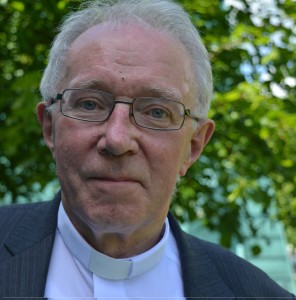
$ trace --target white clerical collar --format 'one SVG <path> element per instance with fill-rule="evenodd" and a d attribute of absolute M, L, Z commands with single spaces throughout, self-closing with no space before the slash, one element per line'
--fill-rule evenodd
<path fill-rule="evenodd" d="M 84 266 L 84 267 L 92 272 L 99 277 L 111 280 L 122 280 L 138 276 L 154 268 L 161 260 L 164 254 L 170 231 L 169 227 L 169 223 L 167 219 L 165 221 L 165 228 L 164 233 L 160 241 L 155 246 L 144 253 L 130 258 L 120 259 L 116 259 L 103 254 L 97 251 L 88 244 L 78 232 L 69 219 L 61 203 L 59 208 L 58 217 L 58 229 L 63 240 L 67 247 L 74 257 L 80 261 Z"/>

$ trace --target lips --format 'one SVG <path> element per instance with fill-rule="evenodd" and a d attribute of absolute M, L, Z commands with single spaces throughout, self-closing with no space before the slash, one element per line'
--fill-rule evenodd
<path fill-rule="evenodd" d="M 128 178 L 121 178 L 105 177 L 93 177 L 92 179 L 98 180 L 101 181 L 119 182 L 137 182 L 139 181 L 134 179 Z"/>
<path fill-rule="evenodd" d="M 137 179 L 128 177 L 129 178 L 125 177 L 100 177 L 94 176 L 96 177 L 90 177 L 89 179 L 90 181 L 94 181 L 98 183 L 104 184 L 117 185 L 126 185 L 134 183 L 140 184 L 142 185 L 141 181 Z"/>
<path fill-rule="evenodd" d="M 146 175 L 137 168 L 131 168 L 131 166 L 123 165 L 118 166 L 110 165 L 106 166 L 101 165 L 97 170 L 91 168 L 85 169 L 83 178 L 84 177 L 86 180 L 110 183 L 136 183 L 140 184 L 144 186 L 145 179 Z"/>

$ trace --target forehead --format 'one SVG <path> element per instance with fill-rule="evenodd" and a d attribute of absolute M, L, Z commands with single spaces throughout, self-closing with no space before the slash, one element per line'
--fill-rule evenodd
<path fill-rule="evenodd" d="M 117 23 L 105 22 L 92 26 L 75 39 L 70 48 L 70 53 L 76 51 L 82 50 L 87 45 L 88 50 L 90 45 L 104 48 L 104 46 L 111 45 L 115 48 L 117 47 L 122 50 L 130 50 L 134 49 L 135 53 L 140 47 L 143 54 L 142 60 L 145 57 L 146 53 L 158 49 L 165 48 L 165 51 L 169 51 L 177 55 L 184 55 L 184 59 L 188 57 L 187 52 L 183 44 L 170 33 L 154 28 L 149 25 L 140 23 Z M 143 48 L 143 46 L 148 46 L 148 48 Z"/>
<path fill-rule="evenodd" d="M 193 73 L 191 60 L 184 46 L 177 39 L 167 32 L 162 32 L 147 25 L 134 23 L 128 24 L 121 24 L 103 23 L 92 27 L 83 33 L 74 41 L 69 50 L 66 63 L 67 63 L 66 87 L 77 85 L 81 82 L 97 80 L 104 85 L 108 86 L 112 85 L 112 93 L 117 86 L 124 87 L 128 94 L 130 86 L 134 89 L 143 87 L 147 88 L 147 85 L 151 85 L 155 88 L 175 89 L 179 89 L 181 94 L 188 93 L 193 79 Z"/>

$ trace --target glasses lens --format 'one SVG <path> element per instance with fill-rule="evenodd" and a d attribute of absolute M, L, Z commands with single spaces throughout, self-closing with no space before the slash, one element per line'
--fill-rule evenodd
<path fill-rule="evenodd" d="M 103 121 L 108 118 L 114 104 L 114 100 L 112 96 L 108 94 L 98 91 L 94 90 L 82 89 L 69 89 L 64 91 L 63 95 L 62 104 L 62 113 L 67 116 L 78 119 L 89 121 Z"/>
<path fill-rule="evenodd" d="M 182 103 L 177 102 L 170 100 L 159 98 L 144 97 L 135 99 L 133 106 L 133 113 L 136 123 L 140 126 L 148 128 L 155 129 L 171 130 L 178 129 L 182 126 L 184 119 L 184 107 Z"/>

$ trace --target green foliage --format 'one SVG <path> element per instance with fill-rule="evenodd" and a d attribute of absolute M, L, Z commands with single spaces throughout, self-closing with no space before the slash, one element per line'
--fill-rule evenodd
<path fill-rule="evenodd" d="M 35 107 L 39 100 L 38 88 L 41 77 L 41 73 L 45 66 L 49 48 L 55 33 L 55 29 L 69 9 L 69 1 L 9 1 L 1 0 L 0 5 L 1 12 L 0 17 L 1 30 L 0 35 L 0 46 L 1 50 L 0 67 L 2 71 L 0 75 L 0 134 L 1 138 L 0 159 L 0 198 L 4 202 L 15 202 L 30 199 L 50 181 L 54 179 L 54 166 L 48 151 L 44 145 L 41 132 L 35 116 Z"/>
<path fill-rule="evenodd" d="M 229 1 L 220 2 L 216 1 L 182 1 L 185 7 L 191 14 L 200 31 L 211 56 L 215 81 L 215 93 L 211 113 L 212 118 L 216 121 L 216 132 L 199 161 L 191 169 L 181 185 L 176 200 L 171 206 L 182 219 L 191 220 L 198 218 L 211 229 L 221 232 L 221 244 L 229 247 L 234 238 L 240 242 L 244 237 L 239 230 L 241 220 L 249 222 L 249 228 L 256 234 L 257 229 L 247 208 L 247 202 L 254 201 L 261 209 L 261 214 L 271 218 L 279 217 L 285 222 L 290 241 L 295 245 L 294 229 L 296 224 L 296 150 L 296 100 L 295 96 L 296 74 L 295 62 L 296 50 L 295 14 L 291 9 L 293 1 L 273 1 L 276 8 L 261 6 L 261 10 L 257 10 L 261 1 L 231 1 L 241 4 L 235 7 L 226 5 Z M 275 216 L 274 209 L 278 212 Z"/>
<path fill-rule="evenodd" d="M 291 228 L 296 227 L 296 133 L 295 62 L 296 50 L 295 21 L 296 17 L 293 0 L 282 1 L 278 0 L 271 1 L 275 7 L 263 7 L 260 1 L 235 1 L 199 0 L 194 1 L 180 0 L 186 10 L 191 13 L 192 20 L 199 30 L 203 40 L 210 53 L 215 81 L 215 91 L 211 114 L 216 123 L 216 132 L 200 159 L 191 169 L 180 185 L 176 198 L 172 204 L 172 209 L 181 220 L 194 220 L 198 218 L 209 228 L 221 232 L 221 244 L 229 247 L 234 239 L 241 241 L 244 237 L 239 229 L 242 217 L 246 218 L 253 233 L 257 230 L 247 209 L 247 202 L 254 201 L 261 207 L 262 214 L 271 217 L 280 217 L 285 223 L 292 243 L 296 246 L 296 241 Z M 0 102 L 0 198 L 4 202 L 28 201 L 55 178 L 55 169 L 49 152 L 44 144 L 39 126 L 36 120 L 34 110 L 39 99 L 38 86 L 55 30 L 65 14 L 79 5 L 81 1 L 50 1 L 40 0 L 32 1 L 24 0 L 14 1 L 0 0 L 1 15 L 0 50 L 1 85 Z"/>

